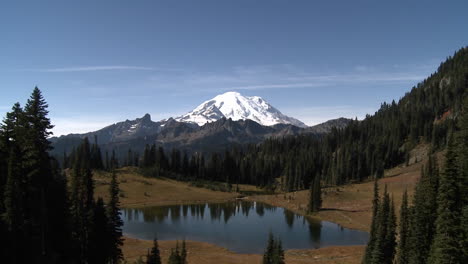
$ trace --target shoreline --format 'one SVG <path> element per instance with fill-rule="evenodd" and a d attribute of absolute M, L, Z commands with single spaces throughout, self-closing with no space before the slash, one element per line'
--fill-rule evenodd
<path fill-rule="evenodd" d="M 329 246 L 316 249 L 291 249 L 285 250 L 285 259 L 287 264 L 314 263 L 343 263 L 344 260 L 347 263 L 360 263 L 365 246 Z M 192 264 L 200 264 L 204 263 L 208 264 L 227 263 L 225 264 L 235 263 L 256 264 L 261 263 L 263 254 L 251 254 L 237 253 L 229 250 L 229 249 L 206 242 L 187 240 L 186 242 L 188 254 L 188 262 Z M 140 257 L 146 256 L 147 250 L 152 247 L 154 241 L 133 238 L 125 236 L 123 250 L 126 262 L 136 261 Z M 175 247 L 177 241 L 171 240 L 158 240 L 159 248 L 160 249 L 162 262 L 165 263 L 170 253 L 171 248 Z"/>

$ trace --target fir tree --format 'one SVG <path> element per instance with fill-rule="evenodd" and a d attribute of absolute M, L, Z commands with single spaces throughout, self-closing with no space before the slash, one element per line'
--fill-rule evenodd
<path fill-rule="evenodd" d="M 316 175 L 313 180 L 310 184 L 309 194 L 309 198 L 308 211 L 311 212 L 317 212 L 320 210 L 322 202 L 321 195 L 320 175 Z"/>
<path fill-rule="evenodd" d="M 187 256 L 186 243 L 184 239 L 182 242 L 182 247 L 180 257 L 180 263 L 183 264 L 187 264 L 187 259 L 186 261 Z"/>
<path fill-rule="evenodd" d="M 31 231 L 28 235 L 31 244 L 31 258 L 41 259 L 44 263 L 51 256 L 52 250 L 47 243 L 56 232 L 56 227 L 47 226 L 48 221 L 49 201 L 53 200 L 55 193 L 48 191 L 48 187 L 53 181 L 53 174 L 51 166 L 51 159 L 48 152 L 52 148 L 48 138 L 52 133 L 50 131 L 53 127 L 48 116 L 48 106 L 39 89 L 35 87 L 24 108 L 24 135 L 23 150 L 22 154 L 24 158 L 25 179 L 27 190 L 25 191 L 26 210 L 28 213 L 27 222 Z"/>
<path fill-rule="evenodd" d="M 377 215 L 379 207 L 379 197 L 378 180 L 379 179 L 375 178 L 374 183 L 374 188 L 372 206 L 372 218 L 370 234 L 369 240 L 366 248 L 362 263 L 371 263 L 372 257 L 372 253 L 374 249 L 375 245 L 377 229 L 378 229 Z"/>
<path fill-rule="evenodd" d="M 121 247 L 123 243 L 122 236 L 122 228 L 123 224 L 122 220 L 120 216 L 120 210 L 119 206 L 120 204 L 119 199 L 119 195 L 120 191 L 116 177 L 117 177 L 115 171 L 112 172 L 112 177 L 109 189 L 110 200 L 107 207 L 107 216 L 109 221 L 110 239 L 110 263 L 118 263 L 123 257 Z"/>
<path fill-rule="evenodd" d="M 91 216 L 92 221 L 90 226 L 89 237 L 89 242 L 88 263 L 106 263 L 110 261 L 110 253 L 109 240 L 110 236 L 109 231 L 108 220 L 104 203 L 102 198 L 98 198 L 93 210 L 92 217 Z"/>
<path fill-rule="evenodd" d="M 460 230 L 461 234 L 460 243 L 460 247 L 463 252 L 462 262 L 467 264 L 468 260 L 468 96 L 465 96 L 465 98 L 459 124 L 460 130 L 457 135 L 458 153 L 459 178 L 458 182 L 459 186 L 461 201 L 460 200 L 461 213 Z"/>
<path fill-rule="evenodd" d="M 408 197 L 406 189 L 403 195 L 401 207 L 400 211 L 399 234 L 399 238 L 396 261 L 397 264 L 409 264 L 409 240 L 408 242 L 410 223 L 410 219 L 408 204 Z"/>
<path fill-rule="evenodd" d="M 153 242 L 153 246 L 151 250 L 151 252 L 148 252 L 146 264 L 161 264 L 160 252 L 159 249 L 158 245 L 157 238 L 154 238 Z"/>
<path fill-rule="evenodd" d="M 450 139 L 446 155 L 446 161 L 443 172 L 440 179 L 440 184 L 437 199 L 437 209 L 436 230 L 429 258 L 429 263 L 436 263 L 440 264 L 449 263 L 460 263 L 462 258 L 462 254 L 459 243 L 460 235 L 460 225 L 459 221 L 460 217 L 460 212 L 458 206 L 460 200 L 457 179 L 458 179 L 457 156 L 456 152 L 454 150 L 454 143 L 452 139 Z"/>
<path fill-rule="evenodd" d="M 410 220 L 410 224 L 411 228 L 409 234 L 408 241 L 409 253 L 408 255 L 409 263 L 416 264 L 423 264 L 427 262 L 427 260 L 435 231 L 435 220 L 437 216 L 437 192 L 439 183 L 439 175 L 436 161 L 434 156 L 430 156 L 426 167 L 421 169 L 421 178 L 415 190 L 413 205 L 411 209 L 412 212 Z"/>
<path fill-rule="evenodd" d="M 281 240 L 280 239 L 276 239 L 274 238 L 272 233 L 270 231 L 268 238 L 267 246 L 264 253 L 262 263 L 265 264 L 284 264 L 284 252 L 282 246 Z"/>

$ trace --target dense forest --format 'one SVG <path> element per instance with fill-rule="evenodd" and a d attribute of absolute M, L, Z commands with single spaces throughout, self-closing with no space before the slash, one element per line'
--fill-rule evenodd
<path fill-rule="evenodd" d="M 110 200 L 105 202 L 94 194 L 93 170 L 106 170 L 113 172 L 118 166 L 138 166 L 144 175 L 152 177 L 161 176 L 190 181 L 224 182 L 228 191 L 241 183 L 288 191 L 310 189 L 309 212 L 318 211 L 321 205 L 321 185 L 338 185 L 383 177 L 383 170 L 409 161 L 409 151 L 419 143 L 430 143 L 432 152 L 447 148 L 446 161 L 440 169 L 436 159 L 432 157 L 424 169 L 412 201 L 405 194 L 398 223 L 392 199 L 385 189 L 380 196 L 376 183 L 373 205 L 373 218 L 369 243 L 362 263 L 466 263 L 468 243 L 468 101 L 462 101 L 467 97 L 468 79 L 468 48 L 462 48 L 440 65 L 437 72 L 419 84 L 397 102 L 384 103 L 377 112 L 361 121 L 352 121 L 345 129 L 333 129 L 331 133 L 321 137 L 307 135 L 269 139 L 260 144 L 228 149 L 222 153 L 187 153 L 179 149 L 166 150 L 154 144 L 146 146 L 144 153 L 137 153 L 129 149 L 127 157 L 119 160 L 114 153 L 101 153 L 97 137 L 92 144 L 87 138 L 69 154 L 58 159 L 50 156 L 51 144 L 48 139 L 53 127 L 48 117 L 47 105 L 39 89 L 35 89 L 23 108 L 17 102 L 3 120 L 0 129 L 0 238 L 4 246 L 0 248 L 0 257 L 7 263 L 116 263 L 122 260 L 122 222 L 119 215 L 119 186 L 114 172 L 109 188 Z M 282 264 L 281 245 L 273 239 L 268 247 L 275 249 L 268 254 Z M 185 263 L 185 256 L 176 248 L 172 257 L 174 263 Z"/>
<path fill-rule="evenodd" d="M 53 128 L 48 117 L 47 105 L 39 89 L 36 87 L 23 109 L 18 102 L 13 107 L 11 112 L 7 113 L 0 130 L 0 192 L 2 196 L 0 200 L 0 238 L 1 242 L 0 257 L 3 263 L 119 263 L 123 256 L 120 248 L 122 244 L 122 223 L 119 210 L 119 187 L 114 173 L 109 188 L 109 200 L 106 204 L 102 198 L 95 199 L 92 166 L 93 149 L 86 138 L 82 143 L 70 164 L 71 169 L 68 178 L 58 166 L 58 162 L 49 155 L 50 145 L 48 138 L 51 134 L 50 129 Z"/>
<path fill-rule="evenodd" d="M 444 165 L 440 170 L 436 158 L 432 155 L 422 171 L 420 182 L 416 187 L 413 199 L 411 204 L 406 191 L 403 195 L 400 213 L 399 222 L 396 221 L 395 210 L 392 200 L 386 189 L 380 199 L 377 181 L 374 187 L 373 216 L 369 242 L 364 256 L 363 263 L 393 263 L 404 264 L 408 263 L 415 264 L 432 263 L 436 264 L 451 263 L 468 263 L 468 99 L 466 99 L 459 121 L 457 132 L 450 135 Z M 397 242 L 397 232 L 399 238 Z"/>
<path fill-rule="evenodd" d="M 345 129 L 332 129 L 331 133 L 324 136 L 303 135 L 268 139 L 260 144 L 252 144 L 242 148 L 233 147 L 222 153 L 193 153 L 189 155 L 183 150 L 178 149 L 166 150 L 156 144 L 147 145 L 143 153 L 137 153 L 129 149 L 126 157 L 117 161 L 114 154 L 105 153 L 104 166 L 100 156 L 96 154 L 98 167 L 109 167 L 111 162 L 123 166 L 139 166 L 145 175 L 171 177 L 181 180 L 226 182 L 229 190 L 233 184 L 242 183 L 288 191 L 308 189 L 317 177 L 326 185 L 338 185 L 382 177 L 384 170 L 405 162 L 409 162 L 409 151 L 420 143 L 431 143 L 433 152 L 447 147 L 449 135 L 456 130 L 456 121 L 461 111 L 462 102 L 468 87 L 468 48 L 462 48 L 440 65 L 437 71 L 406 94 L 397 102 L 383 103 L 377 112 L 361 121 L 353 120 Z M 64 164 L 68 164 L 68 159 L 73 159 L 75 150 L 68 157 L 64 154 Z"/>

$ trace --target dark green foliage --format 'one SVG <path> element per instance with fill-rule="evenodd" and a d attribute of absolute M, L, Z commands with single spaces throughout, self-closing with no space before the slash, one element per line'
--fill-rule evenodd
<path fill-rule="evenodd" d="M 395 241 L 396 231 L 396 218 L 394 210 L 394 206 L 387 191 L 386 185 L 385 188 L 382 201 L 374 201 L 374 205 L 377 205 L 377 210 L 374 217 L 373 217 L 371 234 L 365 254 L 363 258 L 363 263 L 370 263 L 374 264 L 387 263 L 392 264 L 395 253 L 396 239 Z M 377 184 L 375 184 L 375 188 L 374 195 L 378 197 Z"/>
<path fill-rule="evenodd" d="M 379 209 L 379 193 L 378 182 L 377 178 L 375 178 L 374 183 L 374 191 L 372 205 L 372 219 L 370 231 L 370 235 L 369 239 L 362 262 L 365 263 L 371 263 L 372 257 L 372 253 L 374 249 L 376 241 L 377 223 L 377 213 Z"/>
<path fill-rule="evenodd" d="M 85 262 L 88 257 L 88 253 L 90 246 L 89 242 L 90 232 L 92 228 L 92 219 L 94 207 L 94 183 L 92 178 L 90 156 L 90 149 L 88 141 L 86 137 L 78 148 L 73 165 L 71 179 L 71 191 L 70 198 L 72 226 L 72 234 L 73 238 L 76 242 L 76 253 L 81 262 Z"/>
<path fill-rule="evenodd" d="M 108 219 L 106 213 L 105 206 L 101 197 L 96 202 L 92 213 L 89 234 L 89 242 L 88 263 L 107 263 L 110 259 L 110 234 L 108 224 Z"/>
<path fill-rule="evenodd" d="M 421 178 L 415 190 L 413 205 L 411 209 L 412 215 L 411 214 L 410 225 L 411 227 L 408 240 L 409 240 L 409 253 L 408 258 L 410 263 L 419 264 L 426 263 L 435 230 L 435 220 L 437 216 L 437 198 L 439 176 L 437 163 L 435 157 L 431 156 L 426 166 L 421 170 Z"/>
<path fill-rule="evenodd" d="M 463 110 L 462 114 L 460 118 L 459 126 L 460 130 L 457 135 L 458 155 L 459 181 L 458 179 L 461 200 L 460 203 L 461 213 L 460 230 L 461 234 L 460 241 L 460 247 L 462 250 L 463 255 L 462 262 L 467 264 L 468 260 L 468 96 L 466 96 L 463 106 Z M 467 78 L 467 84 L 468 82 L 468 76 Z"/>
<path fill-rule="evenodd" d="M 109 189 L 110 200 L 107 207 L 107 213 L 110 235 L 110 239 L 109 243 L 111 260 L 110 258 L 110 263 L 117 263 L 123 259 L 121 248 L 123 243 L 122 236 L 122 230 L 123 222 L 120 216 L 119 200 L 119 196 L 120 190 L 117 181 L 115 172 L 113 172 L 111 181 Z"/>
<path fill-rule="evenodd" d="M 396 221 L 394 212 L 393 205 L 387 192 L 387 188 L 385 187 L 383 199 L 376 216 L 376 224 L 375 243 L 372 251 L 371 262 L 369 263 L 392 263 L 393 258 L 395 251 L 395 233 Z"/>
<path fill-rule="evenodd" d="M 320 176 L 318 175 L 317 174 L 313 181 L 310 185 L 308 210 L 310 212 L 317 212 L 320 210 L 322 202 L 321 195 L 321 191 Z"/>
<path fill-rule="evenodd" d="M 2 194 L 0 206 L 2 237 L 6 239 L 5 250 L 1 260 L 6 262 L 15 263 L 55 262 L 67 259 L 65 246 L 71 243 L 67 235 L 68 219 L 67 212 L 66 186 L 64 176 L 57 172 L 56 161 L 49 156 L 50 144 L 47 138 L 52 134 L 49 130 L 53 127 L 48 118 L 47 104 L 40 91 L 36 86 L 24 109 L 22 109 L 18 103 L 14 105 L 11 112 L 7 114 L 0 128 L 0 190 Z M 56 217 L 60 219 L 61 224 L 57 225 Z"/>
<path fill-rule="evenodd" d="M 399 238 L 397 251 L 396 264 L 409 264 L 409 253 L 410 251 L 408 237 L 409 239 L 410 225 L 410 218 L 408 204 L 408 197 L 406 189 L 403 195 L 402 202 L 400 211 L 399 232 Z"/>
<path fill-rule="evenodd" d="M 272 233 L 270 231 L 267 244 L 263 258 L 263 264 L 284 264 L 284 252 L 282 248 L 282 244 L 280 239 L 276 239 L 274 238 Z"/>
<path fill-rule="evenodd" d="M 150 252 L 149 251 L 147 255 L 147 259 L 146 263 L 149 264 L 161 264 L 160 252 L 158 247 L 158 243 L 156 238 L 154 238 L 153 242 L 153 246 Z"/>
<path fill-rule="evenodd" d="M 185 243 L 185 239 L 182 243 L 182 248 L 180 252 L 179 248 L 178 241 L 177 241 L 175 249 L 171 249 L 171 253 L 168 259 L 168 264 L 187 264 L 187 259 L 186 261 L 187 253 Z"/>
<path fill-rule="evenodd" d="M 383 103 L 378 111 L 372 116 L 368 115 L 363 121 L 352 121 L 345 129 L 332 129 L 330 133 L 324 136 L 304 135 L 279 138 L 270 138 L 259 144 L 244 146 L 240 148 L 234 147 L 223 153 L 190 153 L 176 149 L 171 150 L 166 157 L 161 147 L 157 150 L 164 155 L 156 155 L 156 145 L 146 146 L 140 165 L 145 175 L 170 177 L 180 180 L 202 180 L 226 182 L 229 189 L 233 183 L 244 183 L 274 189 L 278 187 L 287 192 L 310 188 L 310 184 L 314 182 L 315 175 L 321 175 L 322 184 L 337 185 L 360 181 L 370 178 L 382 178 L 384 170 L 405 162 L 410 165 L 409 152 L 416 144 L 423 142 L 432 142 L 435 151 L 444 148 L 450 131 L 454 130 L 456 123 L 453 118 L 461 111 L 462 98 L 467 89 L 468 69 L 468 48 L 463 48 L 443 62 L 436 72 L 415 87 L 397 102 Z"/>
<path fill-rule="evenodd" d="M 459 202 L 461 198 L 459 197 L 460 193 L 458 179 L 457 154 L 452 140 L 450 140 L 446 156 L 446 161 L 443 173 L 441 175 L 440 180 L 440 184 L 437 197 L 437 210 L 436 229 L 428 263 L 460 263 L 462 256 L 462 251 L 459 244 L 460 238 L 460 213 Z"/>

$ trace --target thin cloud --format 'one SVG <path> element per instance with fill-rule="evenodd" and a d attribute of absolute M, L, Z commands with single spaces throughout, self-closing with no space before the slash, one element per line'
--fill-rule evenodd
<path fill-rule="evenodd" d="M 302 88 L 321 87 L 325 86 L 328 84 L 320 83 L 292 83 L 288 84 L 269 84 L 255 85 L 239 86 L 235 87 L 221 88 L 222 91 L 235 90 L 253 90 L 272 89 L 293 88 Z"/>
<path fill-rule="evenodd" d="M 317 88 L 335 86 L 368 85 L 374 83 L 377 85 L 395 83 L 393 84 L 413 83 L 421 81 L 427 76 L 427 72 L 419 69 L 411 69 L 396 71 L 393 69 L 379 69 L 378 67 L 364 66 L 358 66 L 346 72 L 338 72 L 323 74 L 304 69 L 288 64 L 282 65 L 266 65 L 243 67 L 235 67 L 230 70 L 215 73 L 211 72 L 202 72 L 177 75 L 176 78 L 167 78 L 160 76 L 151 80 L 154 86 L 164 87 L 186 93 L 205 92 L 220 92 L 232 90 L 253 90 L 286 89 Z"/>
<path fill-rule="evenodd" d="M 73 67 L 63 67 L 57 68 L 39 69 L 35 69 L 31 71 L 46 72 L 76 72 L 97 71 L 105 71 L 126 70 L 148 71 L 152 71 L 157 69 L 150 67 L 131 66 L 119 65 L 112 65 L 110 66 L 95 66 Z"/>

